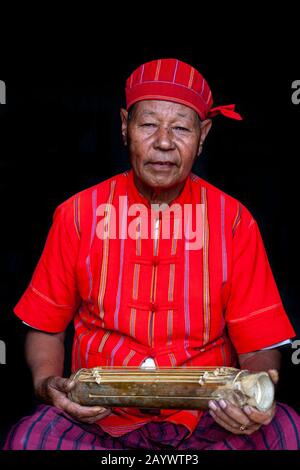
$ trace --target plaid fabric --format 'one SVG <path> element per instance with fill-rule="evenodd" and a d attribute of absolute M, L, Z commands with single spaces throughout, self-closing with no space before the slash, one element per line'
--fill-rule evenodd
<path fill-rule="evenodd" d="M 87 425 L 77 422 L 57 408 L 43 405 L 39 407 L 33 415 L 24 418 L 12 428 L 5 443 L 4 450 L 127 450 L 131 449 L 164 450 L 170 449 L 183 450 L 293 450 L 300 449 L 300 418 L 295 411 L 285 404 L 277 404 L 277 411 L 274 419 L 269 425 L 263 426 L 256 432 L 249 436 L 233 435 L 215 423 L 207 411 L 192 435 L 188 437 L 189 432 L 185 426 L 173 424 L 169 422 L 150 422 L 136 430 L 120 437 L 113 437 L 103 431 L 96 425 Z"/>

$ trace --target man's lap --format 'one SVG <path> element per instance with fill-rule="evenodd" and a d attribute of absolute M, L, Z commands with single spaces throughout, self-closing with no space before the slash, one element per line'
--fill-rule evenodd
<path fill-rule="evenodd" d="M 191 449 L 198 450 L 220 450 L 233 449 L 237 450 L 300 449 L 300 418 L 294 410 L 287 406 L 279 403 L 274 420 L 268 426 L 262 426 L 260 430 L 249 436 L 233 435 L 218 425 L 209 414 L 205 413 L 193 434 L 188 438 L 188 430 L 183 426 L 166 422 L 160 423 L 156 422 L 149 423 L 136 430 L 117 438 L 106 433 L 97 425 L 79 423 L 59 409 L 46 405 L 39 406 L 34 414 L 19 421 L 11 430 L 4 445 L 4 449 L 19 450 L 85 450 L 139 449 L 156 450 L 170 449 L 185 450 Z"/>

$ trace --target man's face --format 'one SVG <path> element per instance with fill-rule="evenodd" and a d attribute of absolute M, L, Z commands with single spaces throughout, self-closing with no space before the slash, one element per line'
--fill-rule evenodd
<path fill-rule="evenodd" d="M 185 180 L 190 172 L 196 157 L 200 154 L 202 145 L 211 125 L 211 120 L 206 120 L 201 123 L 195 111 L 186 106 L 168 101 L 152 100 L 145 100 L 135 104 L 130 121 L 126 110 L 121 110 L 123 142 L 128 145 L 130 158 L 135 176 L 141 184 L 150 188 L 158 188 L 165 189 L 177 186 Z"/>

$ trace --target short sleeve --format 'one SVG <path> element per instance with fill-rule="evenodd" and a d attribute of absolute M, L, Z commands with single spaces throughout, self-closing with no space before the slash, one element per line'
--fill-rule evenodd
<path fill-rule="evenodd" d="M 74 225 L 72 206 L 73 202 L 68 200 L 56 208 L 53 218 L 53 222 L 48 234 L 44 248 L 29 285 L 14 309 L 15 314 L 26 323 L 34 328 L 48 332 L 59 332 L 64 331 L 76 312 L 80 301 L 76 280 L 76 264 L 80 241 Z"/>
<path fill-rule="evenodd" d="M 295 332 L 284 309 L 270 266 L 259 229 L 256 222 L 247 209 L 243 208 L 240 222 L 233 236 L 233 249 L 232 270 L 230 292 L 226 310 L 226 322 L 230 337 L 237 352 L 241 354 L 261 349 L 295 336 Z"/>

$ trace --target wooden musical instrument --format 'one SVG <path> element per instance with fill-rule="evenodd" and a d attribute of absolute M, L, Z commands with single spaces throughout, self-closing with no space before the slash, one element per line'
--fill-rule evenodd
<path fill-rule="evenodd" d="M 218 400 L 223 398 L 239 406 L 251 405 L 262 411 L 268 410 L 272 405 L 274 398 L 274 385 L 267 372 L 252 373 L 248 371 L 227 367 L 207 367 L 203 368 L 185 367 L 140 369 L 136 367 L 97 367 L 89 369 L 81 369 L 71 376 L 76 385 L 68 395 L 71 400 L 82 405 L 110 407 L 131 407 L 157 409 L 207 409 L 209 400 L 213 399 Z"/>

